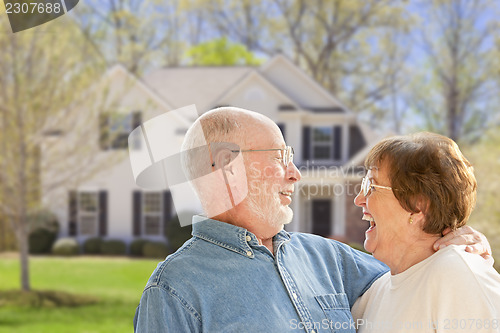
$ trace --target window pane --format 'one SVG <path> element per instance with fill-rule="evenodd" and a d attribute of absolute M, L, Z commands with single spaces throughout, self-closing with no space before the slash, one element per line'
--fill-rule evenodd
<path fill-rule="evenodd" d="M 144 213 L 161 213 L 161 192 L 159 193 L 144 193 Z"/>
<path fill-rule="evenodd" d="M 332 128 L 328 127 L 318 127 L 313 129 L 313 141 L 316 142 L 331 142 L 332 140 Z"/>
<path fill-rule="evenodd" d="M 98 203 L 97 200 L 97 193 L 89 192 L 81 192 L 79 196 L 79 208 L 81 212 L 97 212 Z"/>
<path fill-rule="evenodd" d="M 110 148 L 115 149 L 126 149 L 128 146 L 128 136 L 132 130 L 133 120 L 133 114 L 131 113 L 126 114 L 122 113 L 113 113 L 109 115 L 109 132 Z"/>
<path fill-rule="evenodd" d="M 128 133 L 116 133 L 114 134 L 113 135 L 113 140 L 111 143 L 111 148 L 116 149 L 126 149 L 128 146 Z"/>
<path fill-rule="evenodd" d="M 161 220 L 159 216 L 146 216 L 145 219 L 145 234 L 148 235 L 159 235 L 160 233 L 160 220 Z"/>
<path fill-rule="evenodd" d="M 329 146 L 315 146 L 313 150 L 313 158 L 318 159 L 331 159 L 331 147 Z"/>
<path fill-rule="evenodd" d="M 110 116 L 110 126 L 111 132 L 121 132 L 121 133 L 125 132 L 129 133 L 132 129 L 132 115 L 131 113 L 125 114 L 119 113 L 115 113 Z"/>
<path fill-rule="evenodd" d="M 79 233 L 81 235 L 87 235 L 92 236 L 97 234 L 97 220 L 96 216 L 80 216 Z"/>

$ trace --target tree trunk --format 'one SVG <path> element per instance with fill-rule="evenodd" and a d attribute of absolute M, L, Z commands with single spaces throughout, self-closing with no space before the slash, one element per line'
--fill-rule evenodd
<path fill-rule="evenodd" d="M 26 229 L 26 223 L 25 219 L 17 222 L 19 227 L 18 232 L 18 242 L 20 259 L 21 271 L 21 289 L 24 291 L 30 291 L 31 289 L 29 274 L 29 252 L 28 233 Z"/>

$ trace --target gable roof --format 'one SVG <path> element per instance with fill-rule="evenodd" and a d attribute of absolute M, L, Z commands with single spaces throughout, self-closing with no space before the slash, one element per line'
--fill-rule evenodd
<path fill-rule="evenodd" d="M 148 97 L 160 107 L 166 111 L 170 111 L 179 108 L 171 103 L 170 99 L 167 97 L 159 95 L 158 93 L 142 80 L 131 73 L 123 66 L 120 64 L 114 64 L 110 69 L 106 71 L 102 80 L 104 82 L 109 79 L 113 80 L 123 80 L 127 81 L 131 83 Z M 173 116 L 183 124 L 187 126 L 191 124 L 188 119 L 183 118 L 179 113 L 173 113 Z"/>
<path fill-rule="evenodd" d="M 349 112 L 349 110 L 345 107 L 329 92 L 309 75 L 300 68 L 284 55 L 278 54 L 262 66 L 260 70 L 265 77 L 282 91 L 293 97 L 296 103 L 305 109 L 314 112 Z M 292 83 L 298 84 L 301 88 L 292 87 Z M 314 106 L 313 102 L 318 103 Z"/>
<path fill-rule="evenodd" d="M 290 106 L 297 108 L 296 104 L 288 95 L 284 93 L 277 87 L 271 83 L 271 82 L 261 75 L 260 71 L 255 70 L 250 72 L 246 75 L 227 91 L 223 95 L 218 97 L 214 102 L 216 104 L 223 103 L 223 100 L 236 93 L 246 82 L 253 81 L 259 82 L 266 88 L 277 96 Z"/>
<path fill-rule="evenodd" d="M 255 68 L 247 66 L 242 66 L 226 67 L 222 66 L 220 67 L 177 67 L 165 68 L 154 71 L 146 75 L 143 80 L 154 91 L 164 98 L 170 101 L 174 108 L 179 108 L 188 105 L 195 104 L 199 112 L 203 112 L 207 110 L 216 99 L 224 94 L 240 81 Z"/>
<path fill-rule="evenodd" d="M 218 106 L 218 102 L 235 91 L 251 78 L 258 77 L 265 85 L 284 99 L 293 102 L 283 106 L 294 109 L 298 108 L 317 113 L 349 113 L 350 111 L 339 102 L 333 95 L 286 57 L 278 54 L 260 67 L 248 66 L 202 66 L 168 67 L 152 71 L 143 77 L 143 82 L 156 94 L 167 101 L 174 108 L 180 108 L 187 105 L 195 104 L 199 113 L 203 113 L 209 109 Z"/>

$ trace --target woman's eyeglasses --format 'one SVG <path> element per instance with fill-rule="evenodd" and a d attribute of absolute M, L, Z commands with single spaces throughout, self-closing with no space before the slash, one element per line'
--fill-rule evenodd
<path fill-rule="evenodd" d="M 362 181 L 361 188 L 363 192 L 363 195 L 366 197 L 370 196 L 373 190 L 374 192 L 375 188 L 379 188 L 383 189 L 392 190 L 392 188 L 390 187 L 378 185 L 373 184 L 371 180 L 367 177 L 364 177 Z"/>

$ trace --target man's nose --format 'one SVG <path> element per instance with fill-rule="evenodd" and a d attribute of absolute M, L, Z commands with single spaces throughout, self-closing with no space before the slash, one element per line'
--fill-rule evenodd
<path fill-rule="evenodd" d="M 301 173 L 293 162 L 290 162 L 286 169 L 287 175 L 287 177 L 290 181 L 295 182 L 299 181 L 301 178 Z"/>

